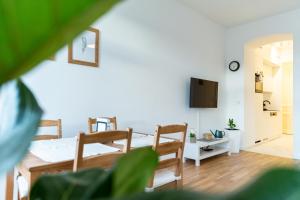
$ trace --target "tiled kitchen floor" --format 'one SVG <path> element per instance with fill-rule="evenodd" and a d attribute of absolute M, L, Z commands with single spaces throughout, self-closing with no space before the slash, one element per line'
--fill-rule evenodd
<path fill-rule="evenodd" d="M 291 135 L 284 135 L 284 133 L 281 137 L 267 142 L 261 143 L 263 144 L 258 144 L 254 146 L 247 149 L 245 150 L 247 151 L 264 154 L 276 156 L 289 158 L 293 158 L 293 136 Z"/>

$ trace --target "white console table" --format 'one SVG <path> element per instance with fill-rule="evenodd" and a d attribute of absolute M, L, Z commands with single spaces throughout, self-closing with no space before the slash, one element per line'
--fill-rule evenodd
<path fill-rule="evenodd" d="M 231 155 L 230 146 L 230 141 L 228 137 L 224 137 L 226 138 L 219 139 L 215 139 L 211 141 L 201 140 L 197 140 L 197 142 L 195 143 L 191 143 L 187 140 L 186 145 L 185 143 L 184 158 L 184 162 L 185 160 L 186 159 L 191 159 L 195 160 L 195 164 L 196 166 L 200 166 L 200 160 L 205 159 L 210 157 L 228 152 L 228 155 Z M 214 150 L 209 151 L 205 151 L 201 149 L 206 147 L 208 146 Z"/>

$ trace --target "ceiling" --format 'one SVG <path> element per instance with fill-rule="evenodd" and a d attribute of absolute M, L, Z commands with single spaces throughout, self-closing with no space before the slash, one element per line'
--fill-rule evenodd
<path fill-rule="evenodd" d="M 300 0 L 178 0 L 181 2 L 190 7 L 194 9 L 198 12 L 206 16 L 217 23 L 218 23 L 227 27 L 230 27 L 246 23 L 260 19 L 266 17 L 278 14 L 299 8 L 300 8 Z"/>

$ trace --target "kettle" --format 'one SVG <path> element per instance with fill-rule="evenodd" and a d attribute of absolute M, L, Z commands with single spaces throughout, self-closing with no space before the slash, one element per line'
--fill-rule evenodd
<path fill-rule="evenodd" d="M 223 138 L 225 136 L 225 132 L 224 131 L 216 130 L 214 133 L 211 129 L 210 131 L 214 136 L 216 138 Z"/>

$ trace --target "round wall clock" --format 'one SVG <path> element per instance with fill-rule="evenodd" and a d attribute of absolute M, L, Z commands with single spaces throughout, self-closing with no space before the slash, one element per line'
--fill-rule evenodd
<path fill-rule="evenodd" d="M 230 70 L 234 72 L 239 70 L 240 66 L 240 63 L 237 61 L 232 61 L 231 63 L 230 61 L 229 68 Z"/>

